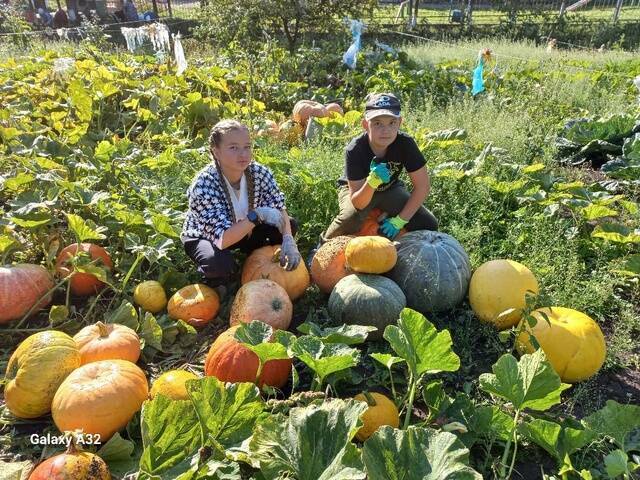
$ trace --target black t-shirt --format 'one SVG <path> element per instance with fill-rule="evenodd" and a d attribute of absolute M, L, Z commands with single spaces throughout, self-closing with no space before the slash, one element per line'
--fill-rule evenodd
<path fill-rule="evenodd" d="M 391 187 L 397 180 L 403 168 L 409 172 L 413 172 L 423 167 L 427 162 L 412 137 L 403 132 L 398 132 L 397 139 L 388 147 L 384 158 L 378 158 L 377 163 L 386 162 L 391 174 L 390 181 L 379 186 L 376 190 L 383 191 Z M 369 175 L 371 162 L 375 155 L 369 144 L 367 132 L 363 133 L 352 140 L 345 149 L 345 166 L 343 174 L 338 180 L 338 185 L 347 185 L 348 181 L 364 180 Z"/>

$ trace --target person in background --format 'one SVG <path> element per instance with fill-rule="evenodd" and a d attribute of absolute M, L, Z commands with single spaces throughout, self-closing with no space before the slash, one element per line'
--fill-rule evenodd
<path fill-rule="evenodd" d="M 139 20 L 137 9 L 135 5 L 132 0 L 125 0 L 123 8 L 124 16 L 126 22 L 133 22 Z"/>

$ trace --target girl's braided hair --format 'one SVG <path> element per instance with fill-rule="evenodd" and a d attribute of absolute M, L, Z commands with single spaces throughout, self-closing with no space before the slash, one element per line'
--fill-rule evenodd
<path fill-rule="evenodd" d="M 239 121 L 232 119 L 226 119 L 218 122 L 212 127 L 209 136 L 209 144 L 210 152 L 220 176 L 223 177 L 222 169 L 217 158 L 213 152 L 214 147 L 219 147 L 224 136 L 229 132 L 241 130 L 249 131 L 248 127 Z M 247 181 L 249 204 L 249 209 L 252 210 L 255 208 L 255 194 L 253 173 L 250 168 L 245 171 Z M 237 220 L 232 205 L 230 194 L 225 181 L 221 178 L 221 184 L 229 209 L 234 224 Z"/>

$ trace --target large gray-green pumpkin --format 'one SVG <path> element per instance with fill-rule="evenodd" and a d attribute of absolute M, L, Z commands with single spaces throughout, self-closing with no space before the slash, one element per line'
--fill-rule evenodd
<path fill-rule="evenodd" d="M 401 289 L 390 279 L 380 275 L 364 274 L 351 274 L 341 279 L 335 286 L 331 293 L 328 303 L 328 309 L 332 318 L 345 324 L 375 326 L 378 330 L 370 333 L 368 338 L 374 340 L 381 338 L 387 325 L 396 323 L 401 311 L 406 305 L 406 299 Z"/>
<path fill-rule="evenodd" d="M 471 275 L 471 267 L 467 253 L 456 239 L 445 233 L 423 230 L 406 233 L 400 238 L 397 245 L 398 259 L 394 268 L 387 274 L 402 290 L 406 296 L 408 306 L 423 313 L 444 311 L 453 308 L 461 302 L 466 295 Z"/>

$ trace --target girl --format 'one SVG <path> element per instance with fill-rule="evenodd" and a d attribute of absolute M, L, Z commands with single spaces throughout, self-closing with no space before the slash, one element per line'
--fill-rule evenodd
<path fill-rule="evenodd" d="M 186 252 L 196 264 L 198 270 L 205 278 L 206 283 L 213 287 L 225 284 L 238 269 L 230 249 L 239 249 L 246 254 L 258 248 L 267 245 L 281 244 L 280 265 L 288 270 L 294 270 L 302 259 L 293 238 L 296 230 L 296 222 L 287 215 L 283 196 L 270 170 L 265 166 L 252 162 L 252 147 L 248 127 L 235 120 L 223 120 L 214 125 L 209 136 L 209 146 L 213 161 L 199 172 L 187 192 L 189 205 L 181 237 Z"/>

